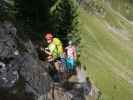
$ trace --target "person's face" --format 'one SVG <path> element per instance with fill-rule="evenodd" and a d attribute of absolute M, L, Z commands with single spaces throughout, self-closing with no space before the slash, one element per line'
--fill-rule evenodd
<path fill-rule="evenodd" d="M 47 38 L 46 40 L 48 44 L 51 43 L 52 43 L 52 38 Z"/>

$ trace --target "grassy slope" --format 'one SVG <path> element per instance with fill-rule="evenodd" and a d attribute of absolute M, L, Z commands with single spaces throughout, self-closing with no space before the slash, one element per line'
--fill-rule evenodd
<path fill-rule="evenodd" d="M 117 10 L 118 11 L 127 18 L 131 20 L 133 20 L 133 9 L 132 4 L 133 6 L 133 1 L 131 0 L 111 0 L 112 2 L 111 3 L 113 8 Z M 131 3 L 131 1 L 132 1 L 132 2 Z"/>
<path fill-rule="evenodd" d="M 133 84 L 130 83 L 130 81 L 133 81 L 133 24 L 124 18 L 118 13 L 113 10 L 107 5 L 106 13 L 106 17 L 103 18 L 90 15 L 85 11 L 82 9 L 80 9 L 81 13 L 80 14 L 81 25 L 80 26 L 82 33 L 80 35 L 82 39 L 81 42 L 82 49 L 81 50 L 81 60 L 87 67 L 88 73 L 90 77 L 94 82 L 95 85 L 101 90 L 102 94 L 102 100 L 132 100 L 133 98 Z"/>

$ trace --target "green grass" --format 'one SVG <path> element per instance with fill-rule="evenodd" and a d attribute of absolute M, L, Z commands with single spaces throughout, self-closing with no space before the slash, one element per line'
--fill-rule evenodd
<path fill-rule="evenodd" d="M 130 2 L 133 0 L 112 0 L 111 4 L 112 2 L 112 7 L 119 12 L 124 16 L 129 19 L 132 20 L 133 20 L 133 9 L 132 4 L 133 2 Z"/>
<path fill-rule="evenodd" d="M 109 7 L 107 7 L 106 11 L 106 15 L 104 18 L 96 16 L 90 15 L 84 10 L 80 8 L 80 21 L 81 21 L 80 25 L 80 29 L 82 33 L 81 35 L 80 33 L 81 41 L 81 55 L 80 59 L 83 64 L 87 66 L 87 69 L 89 77 L 93 80 L 95 85 L 101 90 L 102 94 L 101 100 L 133 100 L 133 84 L 129 84 L 128 81 L 133 80 L 133 29 L 133 24 L 132 24 L 122 16 Z M 112 27 L 109 30 L 108 27 Z"/>

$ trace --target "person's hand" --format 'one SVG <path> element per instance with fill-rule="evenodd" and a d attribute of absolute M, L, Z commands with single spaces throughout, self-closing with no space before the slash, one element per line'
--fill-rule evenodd
<path fill-rule="evenodd" d="M 51 51 L 47 48 L 45 48 L 44 52 L 45 50 L 45 53 L 49 54 L 50 52 Z"/>
<path fill-rule="evenodd" d="M 46 51 L 49 51 L 49 48 L 45 48 Z"/>
<path fill-rule="evenodd" d="M 45 51 L 43 47 L 40 47 L 41 52 L 42 51 Z"/>
<path fill-rule="evenodd" d="M 51 51 L 47 48 L 46 47 L 44 51 L 46 52 L 50 52 Z"/>

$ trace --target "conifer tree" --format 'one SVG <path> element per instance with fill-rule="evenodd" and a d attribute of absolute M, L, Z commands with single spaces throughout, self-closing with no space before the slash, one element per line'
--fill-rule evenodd
<path fill-rule="evenodd" d="M 76 1 L 77 0 L 59 0 L 58 3 L 53 11 L 53 15 L 55 20 L 54 22 L 55 26 L 55 30 L 57 37 L 61 38 L 64 41 L 65 45 L 68 40 L 68 37 L 72 39 L 72 36 L 73 38 L 75 34 L 78 30 L 77 31 L 78 27 L 78 7 Z M 67 40 L 66 38 L 67 36 Z"/>
<path fill-rule="evenodd" d="M 15 11 L 14 6 L 13 3 L 14 5 L 14 0 L 9 0 L 11 1 L 7 0 L 0 0 L 0 18 L 1 20 L 10 19 L 14 17 Z"/>
<path fill-rule="evenodd" d="M 67 41 L 66 37 L 73 37 L 77 31 L 78 17 L 78 7 L 76 1 L 77 0 L 37 0 L 39 1 L 31 0 L 15 0 L 15 5 L 17 13 L 16 14 L 17 22 L 20 22 L 19 25 L 22 25 L 18 27 L 22 27 L 21 32 L 23 31 L 29 32 L 29 33 L 33 32 L 37 33 L 36 35 L 41 34 L 44 32 L 48 32 L 50 31 L 56 33 L 56 36 L 60 38 L 66 43 Z"/>
<path fill-rule="evenodd" d="M 24 28 L 20 29 L 22 33 L 23 30 L 25 34 L 26 33 L 26 31 L 28 35 L 29 34 L 34 33 L 34 35 L 32 34 L 34 36 L 36 36 L 40 38 L 43 32 L 51 31 L 52 29 L 51 19 L 50 10 L 51 7 L 56 0 L 36 0 L 38 1 L 34 0 L 15 0 L 15 4 L 17 12 L 16 16 L 17 20 L 21 26 L 18 27 L 22 27 Z"/>

